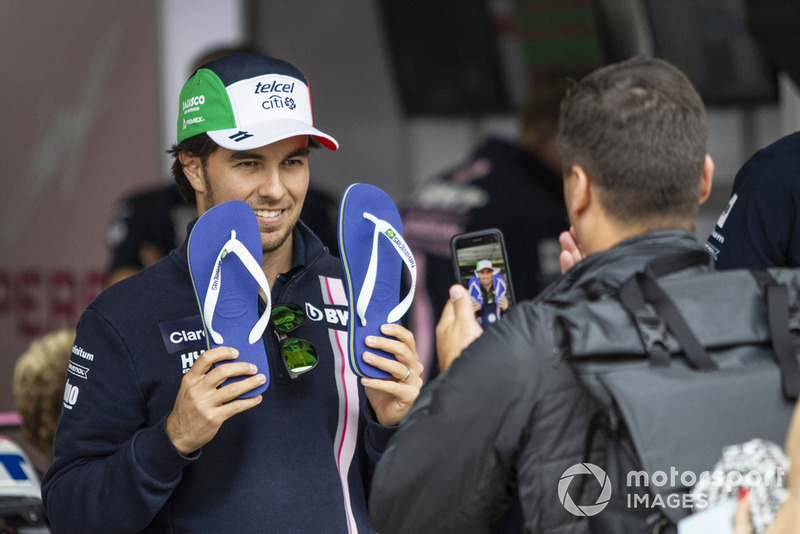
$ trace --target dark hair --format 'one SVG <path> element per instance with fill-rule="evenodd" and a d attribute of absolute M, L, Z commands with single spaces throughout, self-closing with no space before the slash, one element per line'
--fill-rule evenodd
<path fill-rule="evenodd" d="M 167 152 L 173 157 L 172 172 L 180 194 L 183 199 L 190 204 L 196 204 L 196 200 L 195 191 L 185 174 L 179 156 L 180 152 L 186 152 L 189 156 L 199 157 L 204 168 L 210 154 L 214 152 L 218 146 L 205 132 L 188 138 L 178 144 L 174 144 Z"/>
<path fill-rule="evenodd" d="M 569 81 L 575 78 L 578 74 L 567 71 L 561 72 L 555 71 L 534 82 L 520 111 L 520 124 L 523 132 L 536 132 L 540 138 L 551 138 L 557 136 L 560 110 L 560 105 L 570 85 Z M 582 74 L 586 74 L 585 70 Z"/>
<path fill-rule="evenodd" d="M 592 182 L 599 186 L 600 200 L 605 210 L 619 222 L 638 222 L 661 216 L 695 217 L 697 213 L 700 182 L 706 154 L 707 130 L 704 104 L 689 80 L 680 70 L 665 61 L 653 58 L 636 57 L 598 69 L 571 86 L 561 106 L 559 133 L 559 147 L 565 174 L 576 164 L 582 166 Z"/>

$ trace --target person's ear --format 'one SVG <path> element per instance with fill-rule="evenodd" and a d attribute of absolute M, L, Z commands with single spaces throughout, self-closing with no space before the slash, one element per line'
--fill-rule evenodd
<path fill-rule="evenodd" d="M 178 156 L 183 169 L 184 173 L 190 184 L 196 192 L 204 193 L 205 181 L 203 178 L 203 167 L 201 158 L 191 155 L 184 151 L 181 151 Z"/>
<path fill-rule="evenodd" d="M 713 161 L 710 155 L 706 153 L 703 170 L 701 177 L 701 187 L 698 205 L 703 205 L 710 195 L 712 187 L 713 177 L 715 166 Z"/>
<path fill-rule="evenodd" d="M 564 190 L 565 202 L 568 214 L 571 221 L 585 212 L 591 204 L 593 198 L 592 191 L 586 171 L 582 166 L 575 164 L 571 166 L 568 174 L 564 180 Z"/>

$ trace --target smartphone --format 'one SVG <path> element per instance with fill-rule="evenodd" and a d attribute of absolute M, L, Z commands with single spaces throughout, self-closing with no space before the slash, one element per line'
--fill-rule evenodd
<path fill-rule="evenodd" d="M 499 321 L 515 303 L 511 276 L 503 234 L 499 229 L 494 228 L 452 236 L 450 243 L 453 267 L 456 280 L 467 288 L 479 323 L 485 328 Z"/>

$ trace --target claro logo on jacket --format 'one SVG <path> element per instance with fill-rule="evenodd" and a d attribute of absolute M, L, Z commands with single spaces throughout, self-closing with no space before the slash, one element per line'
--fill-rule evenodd
<path fill-rule="evenodd" d="M 200 314 L 189 317 L 160 323 L 159 327 L 165 347 L 169 355 L 180 354 L 176 360 L 184 374 L 191 368 L 194 362 L 207 348 L 205 334 Z"/>

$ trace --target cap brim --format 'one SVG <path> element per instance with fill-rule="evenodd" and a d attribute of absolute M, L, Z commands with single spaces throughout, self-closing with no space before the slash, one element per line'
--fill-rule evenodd
<path fill-rule="evenodd" d="M 303 135 L 310 135 L 319 141 L 321 145 L 331 150 L 338 150 L 338 142 L 332 137 L 310 126 L 303 121 L 288 119 L 277 119 L 254 124 L 247 125 L 240 128 L 233 128 L 206 132 L 211 139 L 219 145 L 230 150 L 249 150 L 268 145 L 287 138 Z"/>

